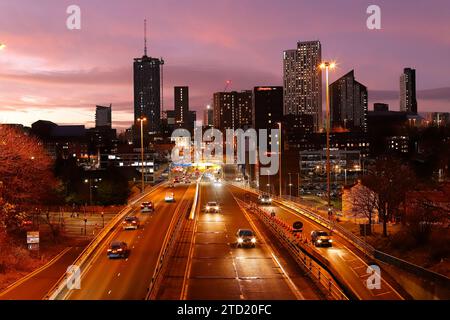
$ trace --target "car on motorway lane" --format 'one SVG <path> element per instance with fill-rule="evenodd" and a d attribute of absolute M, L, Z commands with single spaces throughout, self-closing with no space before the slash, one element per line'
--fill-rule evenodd
<path fill-rule="evenodd" d="M 262 205 L 271 205 L 272 203 L 272 199 L 269 195 L 263 194 L 258 197 L 258 203 Z"/>
<path fill-rule="evenodd" d="M 144 213 L 149 212 L 153 212 L 154 210 L 154 206 L 152 202 L 150 201 L 145 201 L 147 202 L 142 202 L 141 205 L 141 212 Z"/>
<path fill-rule="evenodd" d="M 333 240 L 332 240 L 330 235 L 328 232 L 320 230 L 315 230 L 311 232 L 311 240 L 313 244 L 317 247 L 322 247 L 326 246 L 331 247 L 332 245 Z"/>
<path fill-rule="evenodd" d="M 165 202 L 172 202 L 176 201 L 174 199 L 174 193 L 172 192 L 167 192 L 164 199 L 165 199 Z"/>
<path fill-rule="evenodd" d="M 220 208 L 217 202 L 215 201 L 210 201 L 206 204 L 205 211 L 205 212 L 209 213 L 213 212 L 214 213 L 219 213 Z"/>
<path fill-rule="evenodd" d="M 124 258 L 128 257 L 129 253 L 128 244 L 122 241 L 113 241 L 110 245 L 110 246 L 107 250 L 107 255 L 109 259 L 118 258 Z"/>
<path fill-rule="evenodd" d="M 237 247 L 255 247 L 256 245 L 256 240 L 257 242 L 255 235 L 253 231 L 248 229 L 239 229 L 236 234 L 237 240 Z"/>
<path fill-rule="evenodd" d="M 140 221 L 138 217 L 134 216 L 129 216 L 125 218 L 122 224 L 122 229 L 124 230 L 128 230 L 132 229 L 137 230 L 140 226 Z"/>

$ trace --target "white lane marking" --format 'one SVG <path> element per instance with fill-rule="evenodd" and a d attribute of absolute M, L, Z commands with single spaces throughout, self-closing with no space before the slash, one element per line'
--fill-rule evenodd
<path fill-rule="evenodd" d="M 108 295 L 110 295 L 112 291 L 113 290 L 109 290 L 108 293 Z"/>
<path fill-rule="evenodd" d="M 121 273 L 117 273 L 119 274 L 116 276 L 120 277 Z"/>

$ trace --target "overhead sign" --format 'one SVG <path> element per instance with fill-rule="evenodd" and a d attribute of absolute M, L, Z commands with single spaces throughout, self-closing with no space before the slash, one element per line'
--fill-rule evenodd
<path fill-rule="evenodd" d="M 39 231 L 31 231 L 27 232 L 27 244 L 38 244 L 39 242 Z"/>

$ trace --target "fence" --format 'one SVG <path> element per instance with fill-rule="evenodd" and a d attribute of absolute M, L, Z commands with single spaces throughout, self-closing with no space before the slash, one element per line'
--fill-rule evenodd
<path fill-rule="evenodd" d="M 329 273 L 327 269 L 303 251 L 301 248 L 304 244 L 304 239 L 300 236 L 294 235 L 290 227 L 279 219 L 271 216 L 270 212 L 264 210 L 253 204 L 246 203 L 238 199 L 239 205 L 258 215 L 263 223 L 268 227 L 281 243 L 291 254 L 296 261 L 308 271 L 308 276 L 320 284 L 330 297 L 337 300 L 348 300 L 347 294 L 340 288 L 340 285 L 333 276 Z M 324 260 L 321 264 L 327 264 Z"/>

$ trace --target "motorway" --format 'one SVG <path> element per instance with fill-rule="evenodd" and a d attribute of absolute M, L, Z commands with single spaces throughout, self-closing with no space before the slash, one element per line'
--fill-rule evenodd
<path fill-rule="evenodd" d="M 263 232 L 259 231 L 250 217 L 238 204 L 227 185 L 220 186 L 202 181 L 200 190 L 199 207 L 194 235 L 195 239 L 190 250 L 182 293 L 180 298 L 188 300 L 215 300 L 220 299 L 243 300 L 288 300 L 319 299 L 308 278 L 299 270 L 286 272 L 282 258 L 273 249 Z M 239 228 L 250 229 L 257 232 L 257 244 L 255 248 L 236 248 L 236 234 Z M 220 213 L 205 213 L 203 209 L 208 201 L 217 201 L 220 206 Z"/>
<path fill-rule="evenodd" d="M 158 258 L 161 248 L 173 215 L 179 207 L 185 195 L 192 199 L 191 190 L 187 193 L 188 185 L 178 185 L 171 190 L 163 186 L 141 201 L 153 201 L 156 209 L 154 213 L 140 213 L 140 203 L 136 203 L 131 214 L 138 216 L 141 222 L 141 227 L 134 231 L 123 231 L 120 225 L 96 251 L 93 261 L 82 273 L 81 284 L 81 290 L 71 290 L 66 299 L 75 300 L 141 300 L 145 298 Z M 110 260 L 106 254 L 107 248 L 112 240 L 118 240 L 126 242 L 131 250 L 129 258 Z M 164 198 L 167 191 L 174 192 L 175 203 L 165 203 Z M 194 189 L 192 184 L 189 189 Z"/>
<path fill-rule="evenodd" d="M 381 289 L 368 289 L 366 285 L 366 281 L 369 275 L 366 271 L 369 264 L 352 250 L 349 248 L 349 244 L 335 233 L 333 236 L 333 247 L 329 248 L 317 247 L 311 246 L 317 252 L 329 261 L 334 269 L 359 300 L 396 300 L 403 298 L 383 277 L 383 273 L 381 276 Z M 303 233 L 309 240 L 311 231 L 316 230 L 325 230 L 325 228 L 306 218 L 299 213 L 301 209 L 297 211 L 282 205 L 282 203 L 275 202 L 270 206 L 264 206 L 267 210 L 274 211 L 277 216 L 290 225 L 297 221 L 303 222 Z M 230 185 L 234 195 L 242 200 L 245 200 L 245 195 L 249 193 L 242 189 Z M 251 194 L 250 201 L 257 201 L 257 195 Z"/>

